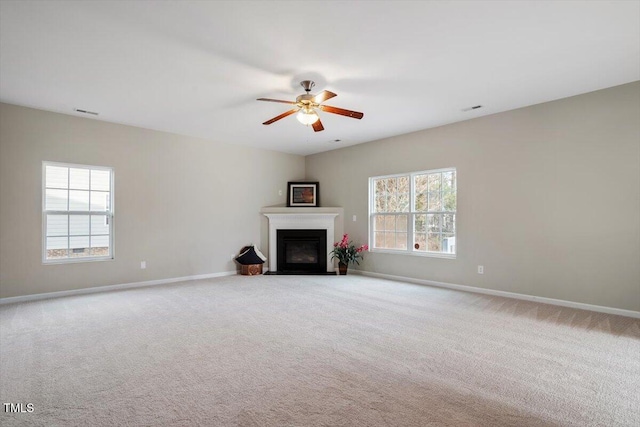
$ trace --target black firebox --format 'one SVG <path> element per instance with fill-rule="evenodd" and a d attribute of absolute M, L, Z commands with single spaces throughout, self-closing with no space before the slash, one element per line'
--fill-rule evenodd
<path fill-rule="evenodd" d="M 281 229 L 277 231 L 277 272 L 281 274 L 326 274 L 327 268 L 327 241 L 326 230 L 311 229 L 307 230 L 291 229 Z"/>

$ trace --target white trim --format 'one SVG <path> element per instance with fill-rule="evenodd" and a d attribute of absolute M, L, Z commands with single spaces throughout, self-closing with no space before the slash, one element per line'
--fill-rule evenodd
<path fill-rule="evenodd" d="M 421 257 L 430 257 L 437 258 L 450 259 L 455 260 L 458 256 L 455 254 L 440 252 L 425 252 L 411 251 L 411 252 L 403 250 L 375 248 L 370 247 L 368 252 L 400 255 L 416 256 Z"/>
<path fill-rule="evenodd" d="M 0 305 L 15 303 L 70 296 L 98 293 L 117 290 L 131 289 L 179 282 L 205 279 L 226 276 L 236 275 L 237 271 L 224 271 L 226 272 L 213 273 L 164 279 L 153 280 L 147 281 L 113 285 L 101 286 L 96 287 L 54 292 L 12 297 L 0 298 Z"/>
<path fill-rule="evenodd" d="M 108 170 L 112 170 L 113 168 L 109 166 L 88 165 L 84 164 L 79 164 L 62 162 L 50 161 L 43 161 L 43 164 L 54 166 L 65 167 L 72 167 L 82 169 L 93 169 Z"/>
<path fill-rule="evenodd" d="M 115 199 L 114 195 L 115 173 L 115 168 L 108 166 L 98 166 L 47 161 L 42 161 L 42 166 L 41 170 L 42 176 L 41 194 L 42 198 L 42 222 L 41 226 L 42 244 L 42 265 L 90 262 L 101 261 L 110 261 L 115 259 L 115 225 L 114 221 Z M 47 232 L 47 214 L 58 214 L 67 215 L 69 221 L 71 215 L 104 215 L 108 221 L 109 227 L 109 246 L 110 254 L 107 256 L 93 256 L 72 258 L 68 256 L 67 258 L 47 259 Z M 67 190 L 67 197 L 69 198 L 70 184 L 70 178 L 68 174 L 67 189 L 46 186 L 46 170 L 47 166 L 67 168 L 67 172 L 69 175 L 72 168 L 76 169 L 97 170 L 108 171 L 110 176 L 110 187 L 108 193 L 108 209 L 105 211 L 71 211 L 69 208 L 69 200 L 67 202 L 67 210 L 46 210 L 46 190 L 49 188 Z M 71 237 L 69 224 L 67 224 L 67 239 Z M 91 176 L 89 179 L 89 192 L 91 192 Z M 67 250 L 72 250 L 69 246 L 69 240 L 67 240 Z M 89 230 L 89 238 L 91 238 L 91 232 Z M 89 225 L 91 230 L 91 223 Z"/>
<path fill-rule="evenodd" d="M 93 262 L 114 261 L 114 257 L 105 256 L 107 257 L 83 257 L 73 258 L 55 259 L 44 261 L 43 260 L 42 265 L 48 265 L 67 264 L 82 263 Z"/>
<path fill-rule="evenodd" d="M 271 271 L 277 271 L 277 265 L 278 261 L 277 252 L 277 230 L 303 229 L 326 230 L 326 255 L 327 261 L 326 272 L 335 272 L 334 262 L 331 259 L 331 252 L 333 249 L 333 244 L 335 225 L 335 219 L 339 214 L 338 212 L 328 213 L 268 213 L 262 212 L 269 219 L 269 267 Z"/>
<path fill-rule="evenodd" d="M 423 285 L 446 288 L 456 290 L 467 292 L 484 294 L 547 304 L 591 311 L 634 318 L 640 318 L 640 311 L 636 311 L 569 301 L 510 292 L 481 288 L 472 286 L 433 281 L 402 276 L 398 276 L 386 274 L 353 269 L 351 272 L 356 274 Z"/>
<path fill-rule="evenodd" d="M 455 171 L 457 167 L 452 166 L 450 167 L 440 168 L 436 169 L 417 171 L 412 171 L 394 174 L 375 176 L 370 178 L 381 179 L 399 177 L 411 175 L 416 175 L 442 172 Z"/>

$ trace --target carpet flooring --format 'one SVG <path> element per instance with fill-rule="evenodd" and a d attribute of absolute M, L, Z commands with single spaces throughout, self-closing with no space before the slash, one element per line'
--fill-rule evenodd
<path fill-rule="evenodd" d="M 0 413 L 1 426 L 505 426 L 640 426 L 640 320 L 522 301 L 351 275 L 345 276 L 238 276 L 0 306 L 0 400 L 4 403 L 33 403 L 33 412 Z"/>

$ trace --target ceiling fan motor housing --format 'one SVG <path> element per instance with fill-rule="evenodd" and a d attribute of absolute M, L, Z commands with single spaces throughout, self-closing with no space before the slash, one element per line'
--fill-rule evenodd
<path fill-rule="evenodd" d="M 300 82 L 300 84 L 308 94 L 315 85 L 315 82 L 310 80 L 304 80 Z"/>
<path fill-rule="evenodd" d="M 304 105 L 313 105 L 313 104 L 317 105 L 314 101 L 314 96 L 309 93 L 301 95 L 299 95 L 296 99 L 296 103 Z"/>

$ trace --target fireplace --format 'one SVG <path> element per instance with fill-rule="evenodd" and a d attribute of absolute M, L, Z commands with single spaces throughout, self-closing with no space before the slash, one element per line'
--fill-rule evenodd
<path fill-rule="evenodd" d="M 327 232 L 323 229 L 279 229 L 277 232 L 277 272 L 287 274 L 325 274 L 327 270 L 327 258 L 326 254 L 327 242 Z"/>
<path fill-rule="evenodd" d="M 269 274 L 295 274 L 290 271 L 300 271 L 304 274 L 335 274 L 335 268 L 330 254 L 333 248 L 333 243 L 336 239 L 336 231 L 340 236 L 343 228 L 342 223 L 343 209 L 328 207 L 323 208 L 299 207 L 294 208 L 276 207 L 264 207 L 261 212 L 268 218 L 269 240 L 269 250 L 268 254 Z M 308 266 L 304 266 L 307 270 L 303 269 L 301 264 L 310 264 L 308 255 L 301 255 L 302 251 L 308 249 L 309 242 L 303 247 L 294 242 L 290 249 L 290 254 L 298 254 L 291 262 L 285 262 L 288 273 L 281 272 L 280 256 L 286 256 L 286 252 L 278 249 L 278 232 L 283 231 L 307 231 L 320 232 L 324 234 L 325 245 L 323 250 L 319 243 L 318 266 L 312 269 Z M 313 273 L 309 271 L 318 271 Z"/>

